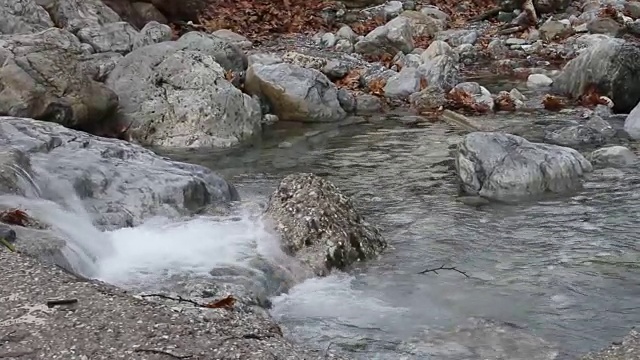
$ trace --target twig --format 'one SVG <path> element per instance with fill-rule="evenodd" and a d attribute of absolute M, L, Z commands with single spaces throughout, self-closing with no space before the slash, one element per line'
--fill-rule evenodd
<path fill-rule="evenodd" d="M 133 350 L 135 351 L 133 352 L 146 352 L 150 353 L 166 355 L 176 359 L 187 359 L 193 357 L 193 355 L 179 355 L 173 354 L 169 352 L 157 349 L 146 349 L 138 348 Z"/>
<path fill-rule="evenodd" d="M 487 20 L 496 16 L 497 16 L 502 9 L 501 7 L 497 7 L 489 10 L 469 20 L 472 22 L 475 22 Z"/>
<path fill-rule="evenodd" d="M 179 302 L 184 302 L 189 303 L 197 307 L 205 307 L 204 305 L 192 300 L 183 298 L 184 297 L 179 296 L 176 298 L 169 296 L 161 294 L 142 294 L 144 295 L 139 295 L 144 298 L 147 297 L 156 297 L 168 300 L 171 300 Z"/>
<path fill-rule="evenodd" d="M 439 269 L 440 270 L 448 270 L 457 272 L 463 275 L 468 278 L 470 278 L 470 276 L 464 271 L 460 270 L 455 267 L 446 267 L 443 265 L 439 266 L 441 267 L 430 269 L 426 269 L 422 271 L 417 273 L 418 274 L 425 274 L 431 272 L 438 274 Z"/>
<path fill-rule="evenodd" d="M 56 300 L 48 300 L 47 303 L 46 303 L 49 308 L 51 308 L 58 305 L 69 305 L 77 303 L 79 301 L 76 299 L 58 299 Z"/>

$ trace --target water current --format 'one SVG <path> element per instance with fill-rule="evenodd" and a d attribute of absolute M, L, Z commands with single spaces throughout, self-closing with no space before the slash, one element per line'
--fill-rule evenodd
<path fill-rule="evenodd" d="M 171 157 L 212 167 L 236 185 L 245 203 L 264 203 L 281 178 L 293 172 L 312 172 L 325 176 L 353 198 L 366 217 L 380 226 L 390 246 L 380 258 L 357 267 L 349 273 L 307 280 L 272 298 L 271 312 L 291 340 L 320 349 L 338 351 L 353 359 L 569 359 L 617 340 L 640 321 L 640 246 L 637 239 L 640 179 L 639 168 L 597 170 L 586 179 L 584 189 L 572 195 L 512 205 L 489 204 L 477 208 L 458 201 L 451 154 L 461 135 L 444 123 L 415 123 L 411 117 L 403 116 L 341 126 L 277 128 L 252 146 L 220 152 L 170 152 Z M 139 227 L 102 232 L 92 227 L 88 216 L 80 216 L 82 206 L 65 192 L 68 202 L 63 210 L 46 201 L 0 197 L 1 202 L 20 206 L 38 218 L 53 224 L 71 240 L 73 251 L 81 257 L 97 258 L 90 275 L 127 288 L 146 290 L 163 287 L 174 276 L 207 278 L 214 267 L 231 266 L 251 268 L 256 257 L 279 257 L 278 239 L 262 225 L 254 208 L 223 216 L 205 216 L 179 221 L 156 218 Z M 448 270 L 417 275 L 421 269 L 454 266 L 465 274 Z M 499 119 L 505 123 L 517 120 Z"/>
<path fill-rule="evenodd" d="M 305 128 L 282 130 L 248 150 L 200 154 L 173 154 L 179 158 L 216 168 L 237 186 L 243 198 L 265 200 L 280 179 L 290 172 L 311 171 L 325 176 L 351 195 L 368 219 L 381 227 L 391 246 L 379 260 L 368 262 L 348 274 L 336 274 L 325 278 L 308 280 L 274 299 L 273 315 L 286 328 L 288 337 L 321 349 L 339 349 L 358 359 L 568 359 L 604 346 L 628 332 L 640 319 L 640 246 L 637 239 L 640 179 L 638 168 L 597 170 L 586 179 L 584 190 L 569 196 L 543 199 L 516 205 L 488 205 L 477 208 L 458 202 L 450 152 L 460 138 L 446 123 L 409 125 L 406 117 L 323 131 Z M 453 265 L 470 277 L 451 270 L 419 275 L 421 269 Z"/>

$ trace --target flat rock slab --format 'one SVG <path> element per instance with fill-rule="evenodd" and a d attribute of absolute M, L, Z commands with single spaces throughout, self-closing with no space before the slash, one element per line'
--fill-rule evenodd
<path fill-rule="evenodd" d="M 268 318 L 232 310 L 191 308 L 197 312 L 183 313 L 187 308 L 171 307 L 138 299 L 108 285 L 77 278 L 55 267 L 42 264 L 30 257 L 0 248 L 0 359 L 164 359 L 186 358 L 193 359 L 317 359 L 325 358 L 320 353 L 313 355 L 295 347 L 284 340 L 278 327 Z M 53 299 L 77 299 L 77 304 L 48 307 L 47 301 Z"/>
<path fill-rule="evenodd" d="M 607 348 L 597 353 L 591 353 L 579 359 L 581 360 L 640 360 L 640 333 L 636 330 L 632 330 L 623 340 L 622 342 L 614 344 Z"/>

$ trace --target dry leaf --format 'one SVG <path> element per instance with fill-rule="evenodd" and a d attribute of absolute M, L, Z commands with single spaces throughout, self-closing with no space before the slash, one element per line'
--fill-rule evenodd
<path fill-rule="evenodd" d="M 17 209 L 7 210 L 0 212 L 0 221 L 9 224 L 13 225 L 17 225 L 25 227 L 29 225 L 29 217 L 24 211 Z"/>
<path fill-rule="evenodd" d="M 428 87 L 428 83 L 426 79 L 426 78 L 421 77 L 420 80 L 420 90 L 422 90 Z"/>
<path fill-rule="evenodd" d="M 446 95 L 447 101 L 447 107 L 451 109 L 457 110 L 461 110 L 467 113 L 485 113 L 490 110 L 489 106 L 486 104 L 476 102 L 474 96 L 462 89 L 454 88 Z"/>
<path fill-rule="evenodd" d="M 542 103 L 545 109 L 552 111 L 558 111 L 562 109 L 566 106 L 566 104 L 565 100 L 559 97 L 548 94 L 543 97 Z"/>
<path fill-rule="evenodd" d="M 209 308 L 219 308 L 232 309 L 235 304 L 236 300 L 232 295 L 228 295 L 228 296 L 222 299 L 205 304 L 204 307 Z"/>
<path fill-rule="evenodd" d="M 597 86 L 594 84 L 589 84 L 583 93 L 578 99 L 581 106 L 588 107 L 594 107 L 598 105 L 609 105 L 607 99 L 599 94 Z"/>
<path fill-rule="evenodd" d="M 516 110 L 516 105 L 514 100 L 509 93 L 505 91 L 501 91 L 497 96 L 494 102 L 496 111 L 508 111 L 512 112 Z"/>
<path fill-rule="evenodd" d="M 370 94 L 378 96 L 384 96 L 384 88 L 386 84 L 386 80 L 382 78 L 377 78 L 373 80 L 367 85 Z"/>

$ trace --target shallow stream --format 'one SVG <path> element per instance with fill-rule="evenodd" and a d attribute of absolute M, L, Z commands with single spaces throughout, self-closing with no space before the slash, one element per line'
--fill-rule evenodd
<path fill-rule="evenodd" d="M 325 278 L 308 280 L 274 299 L 271 311 L 292 339 L 318 348 L 349 352 L 350 357 L 361 359 L 567 359 L 604 346 L 626 334 L 640 319 L 640 246 L 637 239 L 640 179 L 639 168 L 598 170 L 587 178 L 584 190 L 567 197 L 551 198 L 519 205 L 488 205 L 477 208 L 458 202 L 450 152 L 460 136 L 444 123 L 406 124 L 406 119 L 388 119 L 323 131 L 304 127 L 273 132 L 272 136 L 248 149 L 202 154 L 172 154 L 179 159 L 203 164 L 218 170 L 235 184 L 244 200 L 264 202 L 282 177 L 292 172 L 313 172 L 327 177 L 353 198 L 369 220 L 380 225 L 391 246 L 379 260 L 369 262 L 347 274 L 338 274 Z M 443 265 L 456 267 L 470 277 L 452 270 L 418 275 L 418 271 Z"/>

